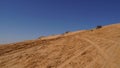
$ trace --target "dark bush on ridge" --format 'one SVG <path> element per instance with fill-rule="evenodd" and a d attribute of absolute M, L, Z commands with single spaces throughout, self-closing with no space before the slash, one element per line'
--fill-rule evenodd
<path fill-rule="evenodd" d="M 46 36 L 41 36 L 37 39 L 40 39 Z"/>
<path fill-rule="evenodd" d="M 103 26 L 99 25 L 95 28 L 98 29 L 103 28 L 101 27 Z"/>

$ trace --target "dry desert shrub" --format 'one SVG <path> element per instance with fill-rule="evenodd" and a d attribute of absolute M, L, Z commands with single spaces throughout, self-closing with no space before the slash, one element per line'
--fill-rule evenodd
<path fill-rule="evenodd" d="M 103 26 L 99 25 L 95 28 L 98 29 L 103 28 L 101 27 Z"/>
<path fill-rule="evenodd" d="M 38 39 L 44 38 L 46 36 L 40 36 Z"/>

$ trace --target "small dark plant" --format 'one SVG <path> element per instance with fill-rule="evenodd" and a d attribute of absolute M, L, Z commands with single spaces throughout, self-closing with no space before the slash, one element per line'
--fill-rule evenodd
<path fill-rule="evenodd" d="M 40 39 L 46 36 L 41 36 L 37 39 Z"/>
<path fill-rule="evenodd" d="M 95 28 L 98 29 L 103 28 L 101 27 L 103 26 L 99 25 Z"/>
<path fill-rule="evenodd" d="M 66 31 L 65 34 L 70 33 L 70 31 Z"/>

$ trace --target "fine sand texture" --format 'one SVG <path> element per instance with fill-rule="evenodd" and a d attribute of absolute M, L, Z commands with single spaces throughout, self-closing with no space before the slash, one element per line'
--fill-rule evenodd
<path fill-rule="evenodd" d="M 58 35 L 54 35 L 46 37 L 42 37 L 38 39 L 34 40 L 30 40 L 21 42 L 8 44 L 0 45 L 0 68 L 120 68 L 120 24 L 114 24 L 110 25 L 101 27 L 103 28 L 87 30 L 72 32 L 70 32 Z"/>

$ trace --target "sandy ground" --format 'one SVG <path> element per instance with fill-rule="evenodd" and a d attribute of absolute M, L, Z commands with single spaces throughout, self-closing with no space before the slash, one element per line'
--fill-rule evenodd
<path fill-rule="evenodd" d="M 103 28 L 99 29 L 88 30 L 72 32 L 65 34 L 58 35 L 54 36 L 45 37 L 40 39 L 32 40 L 21 42 L 11 44 L 1 45 L 0 48 L 0 68 L 120 68 L 120 24 L 113 24 L 115 25 L 104 26 Z"/>

